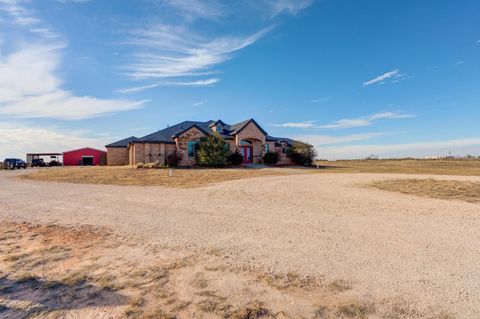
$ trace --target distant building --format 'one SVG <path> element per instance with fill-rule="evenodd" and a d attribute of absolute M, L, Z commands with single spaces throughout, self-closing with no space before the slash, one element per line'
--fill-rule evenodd
<path fill-rule="evenodd" d="M 63 152 L 63 166 L 87 166 L 106 165 L 106 160 L 107 152 L 100 150 L 88 147 L 84 148 Z"/>

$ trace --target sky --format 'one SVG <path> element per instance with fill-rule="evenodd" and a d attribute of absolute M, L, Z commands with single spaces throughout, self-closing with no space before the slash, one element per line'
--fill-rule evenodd
<path fill-rule="evenodd" d="M 140 137 L 184 120 L 206 121 L 219 119 L 233 124 L 253 117 L 270 135 L 297 139 L 314 144 L 321 159 L 363 158 L 372 155 L 383 157 L 414 157 L 480 154 L 480 1 L 356 0 L 244 0 L 233 1 L 203 0 L 0 0 L 0 157 L 25 157 L 26 152 L 59 152 L 87 146 L 101 148 L 106 144 L 132 135 Z"/>

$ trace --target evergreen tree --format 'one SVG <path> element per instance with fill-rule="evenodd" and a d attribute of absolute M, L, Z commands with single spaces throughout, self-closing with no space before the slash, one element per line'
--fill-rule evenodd
<path fill-rule="evenodd" d="M 197 159 L 198 164 L 202 166 L 213 167 L 223 167 L 227 165 L 227 159 L 230 155 L 230 151 L 228 145 L 218 133 L 215 132 L 211 135 L 207 136 L 200 139 L 199 149 L 197 153 L 198 158 Z"/>

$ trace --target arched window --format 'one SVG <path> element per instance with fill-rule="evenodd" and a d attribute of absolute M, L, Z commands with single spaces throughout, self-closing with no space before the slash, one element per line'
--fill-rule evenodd
<path fill-rule="evenodd" d="M 240 143 L 241 146 L 251 146 L 252 144 L 252 142 L 245 140 L 241 140 Z"/>

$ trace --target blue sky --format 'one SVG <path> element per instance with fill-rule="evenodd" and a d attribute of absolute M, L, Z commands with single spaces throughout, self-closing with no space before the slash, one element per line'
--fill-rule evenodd
<path fill-rule="evenodd" d="M 379 0 L 259 0 L 255 1 L 177 0 L 35 0 L 0 0 L 0 157 L 13 156 L 24 157 L 27 151 L 59 151 L 86 146 L 101 147 L 107 143 L 132 135 L 141 136 L 184 120 L 221 119 L 230 124 L 253 117 L 272 135 L 302 139 L 315 145 L 322 159 L 360 158 L 373 154 L 383 157 L 461 154 L 480 154 L 480 2 L 472 0 L 457 1 Z"/>

